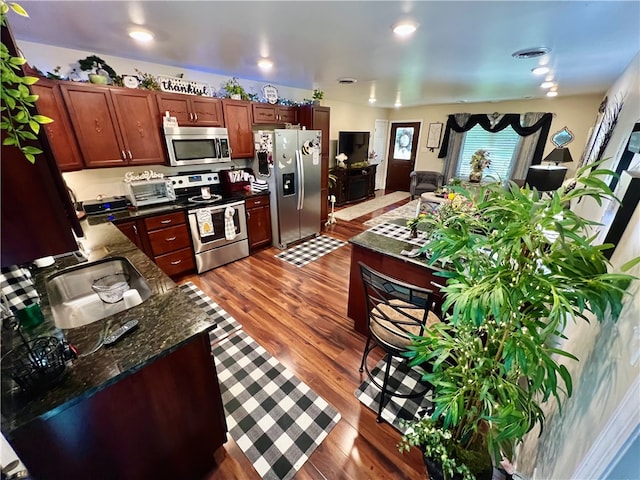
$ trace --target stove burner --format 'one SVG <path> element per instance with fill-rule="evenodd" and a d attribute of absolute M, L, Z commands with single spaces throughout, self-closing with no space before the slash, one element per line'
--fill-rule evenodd
<path fill-rule="evenodd" d="M 200 195 L 191 197 L 188 198 L 188 201 L 192 203 L 203 204 L 208 204 L 220 201 L 223 197 L 220 195 L 212 194 L 210 198 L 206 199 L 204 198 Z"/>

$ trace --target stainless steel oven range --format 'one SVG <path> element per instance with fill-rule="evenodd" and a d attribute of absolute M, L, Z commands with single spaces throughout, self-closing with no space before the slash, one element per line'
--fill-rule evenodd
<path fill-rule="evenodd" d="M 197 272 L 200 273 L 248 256 L 249 252 L 245 206 L 245 201 L 224 197 L 218 173 L 214 172 L 190 172 L 185 174 L 169 177 L 173 184 L 176 193 L 177 201 L 186 205 L 188 220 L 195 256 Z"/>

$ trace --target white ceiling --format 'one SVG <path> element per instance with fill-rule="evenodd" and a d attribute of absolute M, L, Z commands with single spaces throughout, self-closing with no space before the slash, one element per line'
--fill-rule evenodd
<path fill-rule="evenodd" d="M 398 99 L 405 106 L 442 103 L 494 101 L 543 97 L 546 91 L 538 87 L 544 78 L 532 76 L 531 69 L 541 63 L 548 63 L 557 82 L 559 96 L 605 92 L 628 65 L 640 48 L 640 1 L 370 1 L 81 1 L 23 1 L 18 1 L 30 14 L 29 20 L 10 15 L 10 23 L 18 39 L 151 62 L 294 87 L 310 89 L 316 87 L 325 91 L 325 98 L 365 104 L 372 95 L 377 98 L 376 106 L 391 107 Z M 421 24 L 415 35 L 402 41 L 394 38 L 390 25 L 406 17 Z M 157 35 L 151 46 L 139 46 L 127 36 L 127 28 L 141 24 Z M 533 47 L 550 47 L 550 54 L 533 59 L 513 59 L 512 52 Z M 261 56 L 268 56 L 276 64 L 270 73 L 263 74 L 255 64 Z M 336 79 L 349 76 L 359 80 L 355 85 L 339 85 Z"/>

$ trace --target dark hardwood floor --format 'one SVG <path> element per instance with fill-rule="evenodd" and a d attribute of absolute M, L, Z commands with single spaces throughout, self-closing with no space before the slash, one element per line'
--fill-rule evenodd
<path fill-rule="evenodd" d="M 299 269 L 274 257 L 280 250 L 272 247 L 264 249 L 249 257 L 198 276 L 192 275 L 181 278 L 178 282 L 192 281 L 243 325 L 243 329 L 304 382 L 336 408 L 342 417 L 337 425 L 296 475 L 295 479 L 426 479 L 421 453 L 415 449 L 408 454 L 400 454 L 396 446 L 401 436 L 391 425 L 376 423 L 374 412 L 363 406 L 354 396 L 354 392 L 366 376 L 358 371 L 365 338 L 353 330 L 353 323 L 346 315 L 351 246 L 347 245 Z M 216 468 L 207 476 L 207 480 L 260 479 L 231 437 L 218 454 L 219 460 Z M 367 228 L 362 222 L 409 202 L 408 198 L 348 222 L 341 220 L 321 232 L 346 241 Z"/>

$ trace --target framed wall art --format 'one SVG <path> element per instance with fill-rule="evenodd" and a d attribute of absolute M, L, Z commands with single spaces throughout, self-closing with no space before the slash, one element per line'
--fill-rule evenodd
<path fill-rule="evenodd" d="M 432 152 L 437 148 L 439 148 L 442 134 L 443 123 L 430 123 L 429 126 L 427 138 L 427 143 L 426 147 Z"/>

